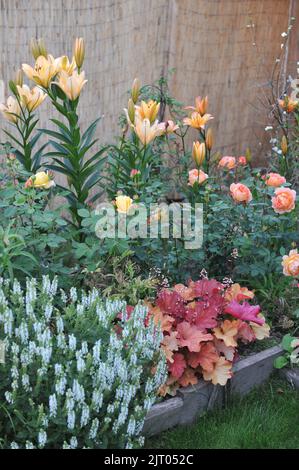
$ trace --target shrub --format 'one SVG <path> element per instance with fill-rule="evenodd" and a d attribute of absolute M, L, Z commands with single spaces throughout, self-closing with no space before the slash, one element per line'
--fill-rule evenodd
<path fill-rule="evenodd" d="M 79 294 L 73 287 L 67 295 L 64 291 L 57 292 L 57 280 L 50 281 L 48 277 L 43 277 L 42 284 L 33 279 L 27 281 L 26 289 L 22 290 L 18 282 L 1 281 L 0 294 L 0 343 L 5 349 L 5 358 L 0 364 L 1 381 L 0 386 L 0 429 L 1 443 L 4 448 L 128 448 L 141 446 L 143 439 L 139 436 L 147 412 L 156 399 L 156 391 L 165 380 L 165 359 L 160 349 L 161 333 L 152 321 L 145 327 L 146 308 L 140 305 L 135 307 L 129 318 L 126 312 L 126 303 L 119 301 L 102 301 L 97 290 Z"/>
<path fill-rule="evenodd" d="M 162 325 L 164 336 L 162 347 L 167 358 L 169 375 L 167 382 L 160 390 L 161 395 L 175 394 L 177 388 L 195 384 L 202 375 L 205 380 L 210 381 L 215 385 L 225 385 L 232 374 L 233 361 L 237 358 L 238 347 L 241 342 L 246 344 L 269 336 L 269 327 L 260 311 L 260 307 L 247 303 L 254 297 L 254 293 L 236 283 L 228 287 L 214 280 L 202 279 L 196 282 L 190 281 L 188 285 L 178 284 L 172 289 L 165 289 L 160 292 L 154 305 L 150 306 L 150 311 L 156 322 Z"/>

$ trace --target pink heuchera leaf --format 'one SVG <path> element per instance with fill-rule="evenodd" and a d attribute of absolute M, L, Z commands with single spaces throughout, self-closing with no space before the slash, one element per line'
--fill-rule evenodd
<path fill-rule="evenodd" d="M 217 352 L 223 354 L 225 358 L 229 361 L 233 361 L 235 356 L 236 352 L 235 348 L 231 346 L 226 346 L 226 344 L 222 341 L 218 339 L 216 339 L 215 337 L 214 342 Z"/>
<path fill-rule="evenodd" d="M 185 321 L 178 324 L 177 329 L 179 336 L 179 345 L 182 347 L 187 347 L 190 352 L 199 352 L 201 347 L 201 343 L 207 341 L 212 340 L 213 336 L 210 334 L 206 334 L 204 333 L 194 325 L 191 325 Z"/>
<path fill-rule="evenodd" d="M 185 309 L 184 300 L 178 292 L 165 289 L 163 289 L 159 294 L 157 301 L 157 306 L 160 308 L 162 312 L 173 316 L 177 318 L 184 318 L 185 313 Z"/>
<path fill-rule="evenodd" d="M 235 300 L 231 301 L 225 308 L 225 312 L 231 315 L 236 318 L 240 319 L 244 321 L 251 321 L 257 324 L 262 325 L 264 324 L 265 320 L 258 316 L 260 312 L 260 306 L 251 306 L 248 302 L 239 303 Z"/>
<path fill-rule="evenodd" d="M 213 343 L 211 342 L 207 342 L 202 345 L 199 352 L 192 352 L 188 354 L 188 363 L 192 368 L 196 368 L 200 366 L 207 371 L 213 371 L 214 363 L 219 359 L 219 355 Z"/>
<path fill-rule="evenodd" d="M 168 363 L 168 369 L 172 376 L 176 378 L 177 379 L 182 376 L 182 375 L 184 371 L 187 366 L 187 364 L 185 360 L 184 355 L 180 353 L 175 353 L 173 356 L 173 361 L 172 363 Z"/>

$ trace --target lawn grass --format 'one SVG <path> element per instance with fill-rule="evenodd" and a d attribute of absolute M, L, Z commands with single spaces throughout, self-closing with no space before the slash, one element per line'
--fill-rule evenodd
<path fill-rule="evenodd" d="M 163 433 L 157 437 L 151 438 L 147 442 L 145 447 L 155 449 L 236 449 L 299 449 L 299 391 L 294 390 L 289 384 L 276 378 L 272 378 L 267 384 L 253 391 L 243 399 L 238 399 L 226 409 L 213 411 L 201 417 L 195 425 L 180 427 Z"/>

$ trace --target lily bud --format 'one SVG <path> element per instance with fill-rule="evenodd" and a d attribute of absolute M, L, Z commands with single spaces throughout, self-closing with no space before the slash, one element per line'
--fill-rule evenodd
<path fill-rule="evenodd" d="M 205 143 L 200 143 L 198 140 L 197 142 L 193 142 L 192 155 L 193 158 L 197 166 L 199 167 L 203 164 L 205 157 L 206 152 L 206 148 Z"/>
<path fill-rule="evenodd" d="M 141 84 L 140 85 L 140 80 L 137 78 L 135 78 L 133 82 L 132 88 L 131 91 L 131 96 L 134 104 L 136 104 L 138 100 L 140 92 Z"/>
<path fill-rule="evenodd" d="M 14 81 L 15 85 L 18 86 L 22 87 L 23 85 L 23 72 L 20 68 L 16 73 Z"/>
<path fill-rule="evenodd" d="M 48 53 L 43 39 L 39 39 L 38 41 L 39 49 L 40 56 L 42 56 L 46 58 L 48 57 Z"/>
<path fill-rule="evenodd" d="M 245 154 L 247 163 L 250 163 L 252 160 L 252 156 L 251 152 L 249 148 L 247 148 Z"/>
<path fill-rule="evenodd" d="M 214 144 L 214 142 L 213 133 L 211 128 L 209 128 L 206 133 L 205 144 L 206 142 L 206 148 L 209 150 L 211 150 Z"/>
<path fill-rule="evenodd" d="M 36 61 L 39 56 L 44 56 L 46 59 L 48 55 L 47 52 L 43 39 L 39 39 L 37 40 L 34 38 L 32 38 L 30 42 L 30 49 L 33 56 Z"/>
<path fill-rule="evenodd" d="M 84 61 L 85 55 L 85 43 L 83 38 L 76 38 L 74 46 L 74 55 L 76 64 L 79 70 L 82 66 Z"/>
<path fill-rule="evenodd" d="M 281 148 L 283 155 L 286 155 L 288 150 L 288 143 L 286 138 L 284 134 L 281 140 Z"/>
<path fill-rule="evenodd" d="M 132 123 L 134 124 L 135 120 L 135 107 L 132 98 L 130 98 L 128 102 L 128 115 L 131 122 Z"/>

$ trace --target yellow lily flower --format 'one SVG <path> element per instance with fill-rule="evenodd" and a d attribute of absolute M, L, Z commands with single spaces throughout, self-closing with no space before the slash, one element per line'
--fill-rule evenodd
<path fill-rule="evenodd" d="M 48 89 L 51 81 L 58 71 L 58 61 L 53 58 L 50 54 L 47 59 L 43 56 L 39 56 L 36 61 L 34 68 L 27 64 L 22 64 L 22 68 L 27 77 L 38 85 Z"/>
<path fill-rule="evenodd" d="M 26 181 L 25 186 L 26 187 L 30 187 L 32 186 L 36 188 L 41 188 L 48 189 L 54 186 L 55 186 L 55 182 L 50 177 L 48 173 L 49 172 L 40 171 L 42 172 L 38 172 L 33 176 L 32 176 Z"/>
<path fill-rule="evenodd" d="M 206 114 L 203 116 L 197 112 L 193 112 L 190 118 L 184 118 L 184 124 L 197 129 L 204 128 L 207 122 L 213 118 L 210 114 Z"/>
<path fill-rule="evenodd" d="M 80 94 L 83 87 L 87 80 L 85 80 L 85 73 L 83 70 L 80 74 L 76 71 L 70 76 L 65 72 L 63 71 L 59 73 L 59 79 L 57 85 L 61 88 L 68 98 L 72 101 L 76 100 Z"/>
<path fill-rule="evenodd" d="M 141 101 L 141 102 L 140 106 L 136 106 L 136 113 L 140 118 L 141 119 L 149 119 L 150 123 L 152 123 L 155 121 L 159 111 L 160 105 L 160 104 L 155 101 L 151 100 L 147 101 L 149 102 Z"/>
<path fill-rule="evenodd" d="M 199 96 L 195 98 L 195 107 L 189 106 L 184 109 L 190 109 L 198 113 L 202 116 L 205 114 L 206 114 L 208 106 L 208 97 L 206 96 L 205 98 L 201 98 L 201 96 Z"/>
<path fill-rule="evenodd" d="M 134 128 L 135 132 L 142 143 L 144 145 L 145 145 L 149 144 L 152 140 L 158 136 L 162 136 L 165 131 L 164 124 L 158 124 L 158 121 L 155 121 L 153 125 L 151 125 L 149 118 L 141 119 L 137 116 Z"/>
<path fill-rule="evenodd" d="M 0 111 L 3 115 L 6 120 L 13 123 L 17 123 L 18 119 L 19 114 L 20 116 L 21 110 L 18 102 L 14 97 L 10 96 L 9 96 L 7 100 L 6 105 L 4 104 L 0 104 Z"/>
<path fill-rule="evenodd" d="M 20 98 L 22 105 L 24 105 L 27 109 L 30 112 L 34 111 L 45 99 L 47 95 L 40 88 L 36 86 L 31 89 L 26 85 L 23 85 L 22 87 L 18 85 L 17 88 Z"/>
<path fill-rule="evenodd" d="M 70 62 L 68 57 L 66 56 L 62 56 L 58 58 L 57 57 L 56 61 L 58 72 L 62 72 L 62 71 L 66 72 L 69 76 L 71 76 L 76 68 L 76 62 L 74 57 L 73 57 L 71 62 Z"/>

